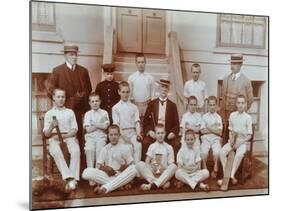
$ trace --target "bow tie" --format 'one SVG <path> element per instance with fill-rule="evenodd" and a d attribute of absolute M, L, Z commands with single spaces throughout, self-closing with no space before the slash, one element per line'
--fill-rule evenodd
<path fill-rule="evenodd" d="M 160 102 L 162 106 L 163 106 L 166 101 L 167 100 L 163 100 L 159 99 Z"/>

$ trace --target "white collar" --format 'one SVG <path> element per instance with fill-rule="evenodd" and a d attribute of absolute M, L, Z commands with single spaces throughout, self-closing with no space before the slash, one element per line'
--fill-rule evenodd
<path fill-rule="evenodd" d="M 168 97 L 167 97 L 164 99 L 163 100 L 160 96 L 159 99 L 161 101 L 167 101 Z"/>
<path fill-rule="evenodd" d="M 231 76 L 232 78 L 235 77 L 234 80 L 236 80 L 240 77 L 241 73 L 240 71 L 237 73 L 232 73 Z"/>
<path fill-rule="evenodd" d="M 53 108 L 55 110 L 64 110 L 65 108 L 65 106 L 64 106 L 60 108 L 54 105 Z"/>
<path fill-rule="evenodd" d="M 77 65 L 72 65 L 67 61 L 66 60 L 66 64 L 69 69 L 73 71 L 75 70 L 76 66 Z"/>

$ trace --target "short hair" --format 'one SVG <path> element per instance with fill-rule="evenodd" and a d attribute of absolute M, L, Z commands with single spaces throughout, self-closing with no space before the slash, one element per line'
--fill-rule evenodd
<path fill-rule="evenodd" d="M 195 134 L 194 130 L 190 129 L 187 129 L 185 132 L 185 137 L 188 135 L 193 135 L 195 138 Z"/>
<path fill-rule="evenodd" d="M 201 68 L 200 64 L 196 63 L 194 63 L 193 65 L 192 63 L 191 70 L 192 73 L 193 68 L 199 68 L 201 73 Z"/>
<path fill-rule="evenodd" d="M 241 94 L 239 94 L 236 99 L 236 103 L 240 97 L 240 100 L 242 97 L 245 101 L 246 103 L 246 99 L 245 95 Z"/>
<path fill-rule="evenodd" d="M 212 100 L 214 100 L 216 103 L 217 105 L 217 98 L 214 96 L 209 96 L 208 99 L 208 103 Z"/>
<path fill-rule="evenodd" d="M 120 134 L 120 127 L 116 124 L 112 124 L 110 125 L 109 125 L 107 129 L 107 133 L 109 133 L 109 130 L 117 129 L 119 134 Z"/>
<path fill-rule="evenodd" d="M 156 129 L 157 128 L 163 128 L 165 131 L 165 127 L 164 124 L 160 123 L 159 123 L 155 125 L 155 131 Z"/>
<path fill-rule="evenodd" d="M 188 98 L 188 104 L 190 104 L 191 100 L 195 100 L 197 105 L 197 101 L 198 102 L 196 97 L 195 96 L 191 96 L 189 97 Z"/>
<path fill-rule="evenodd" d="M 122 87 L 126 87 L 130 88 L 129 83 L 126 81 L 121 81 L 119 84 L 118 88 L 120 91 Z"/>
<path fill-rule="evenodd" d="M 52 91 L 52 101 L 53 99 L 54 94 L 55 96 L 56 91 L 63 91 L 66 96 L 66 91 L 64 89 L 58 88 L 54 88 Z"/>
<path fill-rule="evenodd" d="M 142 53 L 137 53 L 135 56 L 135 62 L 137 62 L 137 58 L 139 57 L 143 57 L 146 64 L 146 58 L 144 54 Z"/>
<path fill-rule="evenodd" d="M 91 92 L 89 95 L 89 101 L 91 97 L 97 97 L 97 95 L 100 99 L 100 95 L 96 92 Z"/>

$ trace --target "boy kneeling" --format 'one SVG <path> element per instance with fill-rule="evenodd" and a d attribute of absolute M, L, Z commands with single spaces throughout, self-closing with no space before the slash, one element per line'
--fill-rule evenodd
<path fill-rule="evenodd" d="M 193 130 L 189 129 L 185 131 L 185 137 L 184 141 L 185 141 L 182 146 L 177 155 L 177 161 L 178 169 L 176 170 L 175 177 L 180 181 L 188 185 L 194 190 L 198 183 L 199 183 L 199 188 L 205 191 L 206 191 L 210 190 L 208 185 L 203 183 L 203 181 L 209 177 L 209 171 L 206 169 L 201 169 L 200 166 L 201 160 L 200 153 L 200 149 L 194 145 L 194 144 L 196 140 L 195 133 Z"/>
<path fill-rule="evenodd" d="M 85 169 L 82 175 L 83 179 L 91 181 L 101 185 L 96 187 L 95 190 L 98 194 L 104 194 L 126 185 L 134 179 L 137 174 L 137 170 L 133 164 L 134 161 L 132 155 L 128 150 L 128 148 L 125 144 L 119 143 L 120 135 L 120 128 L 116 125 L 112 125 L 108 127 L 108 138 L 110 143 L 103 147 L 101 151 L 98 159 L 96 168 L 89 168 Z"/>
<path fill-rule="evenodd" d="M 150 145 L 146 154 L 147 156 L 145 162 L 141 161 L 137 163 L 136 168 L 141 176 L 149 183 L 140 185 L 140 188 L 145 191 L 145 190 L 156 189 L 161 187 L 165 189 L 170 187 L 170 183 L 169 181 L 173 176 L 177 168 L 174 162 L 174 154 L 173 147 L 164 141 L 166 133 L 165 134 L 165 129 L 163 124 L 157 124 L 155 127 L 155 133 L 156 141 Z"/>

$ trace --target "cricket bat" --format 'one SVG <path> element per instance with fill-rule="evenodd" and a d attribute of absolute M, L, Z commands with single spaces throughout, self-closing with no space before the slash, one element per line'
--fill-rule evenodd
<path fill-rule="evenodd" d="M 61 142 L 61 147 L 63 152 L 66 151 L 67 153 L 68 150 L 65 143 L 64 143 L 60 129 L 57 125 L 55 128 L 59 139 L 60 144 Z M 51 117 L 54 119 L 52 120 L 56 120 L 56 116 Z"/>
<path fill-rule="evenodd" d="M 228 155 L 226 164 L 225 168 L 224 175 L 221 187 L 222 192 L 223 191 L 227 191 L 228 189 L 229 181 L 231 176 L 232 166 L 233 168 L 233 163 L 235 155 L 235 154 L 234 150 L 231 150 Z M 237 136 L 236 132 L 235 134 L 234 132 L 232 136 L 233 140 L 234 144 L 235 144 Z"/>

